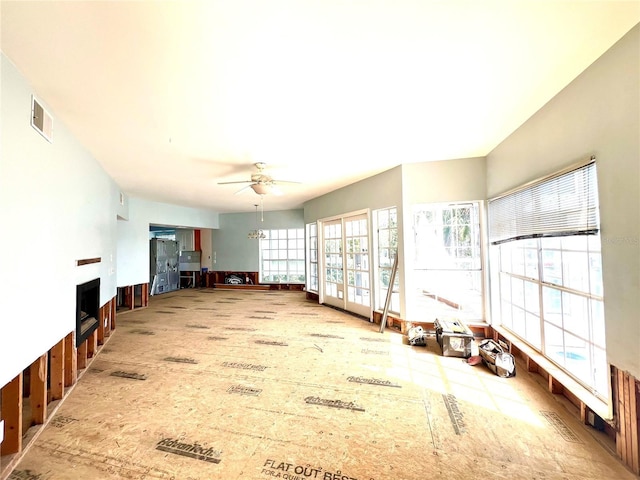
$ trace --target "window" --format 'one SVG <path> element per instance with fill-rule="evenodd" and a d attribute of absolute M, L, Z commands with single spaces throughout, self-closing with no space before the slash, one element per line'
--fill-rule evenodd
<path fill-rule="evenodd" d="M 376 309 L 380 310 L 384 309 L 384 305 L 387 297 L 392 271 L 395 256 L 397 251 L 398 243 L 398 232 L 397 209 L 394 207 L 391 208 L 376 210 L 374 214 L 377 230 L 377 265 L 376 276 L 377 282 Z M 390 302 L 389 311 L 398 314 L 400 310 L 399 285 L 399 276 L 397 275 L 395 279 Z"/>
<path fill-rule="evenodd" d="M 608 396 L 608 370 L 606 361 L 604 312 L 599 225 L 597 214 L 596 175 L 595 162 L 560 174 L 500 198 L 497 204 L 489 203 L 491 248 L 493 257 L 498 260 L 497 279 L 499 288 L 491 294 L 502 324 L 603 399 Z M 519 207 L 509 196 L 516 195 L 530 199 Z M 501 211 L 502 206 L 510 203 L 511 214 Z"/>
<path fill-rule="evenodd" d="M 307 290 L 316 293 L 318 292 L 318 283 L 319 279 L 318 274 L 318 232 L 317 223 L 311 223 L 306 226 L 307 234 L 307 243 L 308 247 L 307 254 Z"/>
<path fill-rule="evenodd" d="M 441 316 L 454 316 L 466 320 L 483 320 L 482 273 L 479 208 L 479 203 L 458 203 L 454 204 L 436 204 L 418 205 L 414 207 L 415 256 L 413 274 L 413 283 L 417 288 L 415 292 L 415 303 L 422 313 L 427 312 L 432 319 Z"/>
<path fill-rule="evenodd" d="M 305 283 L 305 261 L 304 228 L 295 228 L 293 229 L 273 229 L 264 231 L 265 238 L 260 240 L 260 282 L 265 283 Z"/>

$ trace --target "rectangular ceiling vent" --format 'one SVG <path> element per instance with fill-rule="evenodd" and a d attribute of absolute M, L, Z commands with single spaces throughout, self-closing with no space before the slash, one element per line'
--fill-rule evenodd
<path fill-rule="evenodd" d="M 52 143 L 52 128 L 53 120 L 51 116 L 32 94 L 31 123 L 32 127 L 38 131 L 46 140 Z"/>

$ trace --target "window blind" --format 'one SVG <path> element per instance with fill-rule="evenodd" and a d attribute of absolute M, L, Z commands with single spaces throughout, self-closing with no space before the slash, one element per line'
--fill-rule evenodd
<path fill-rule="evenodd" d="M 497 198 L 489 201 L 489 239 L 492 244 L 497 244 L 527 238 L 575 235 L 576 234 L 596 234 L 599 228 L 598 204 L 595 160 L 590 163 L 569 171 L 533 183 Z"/>

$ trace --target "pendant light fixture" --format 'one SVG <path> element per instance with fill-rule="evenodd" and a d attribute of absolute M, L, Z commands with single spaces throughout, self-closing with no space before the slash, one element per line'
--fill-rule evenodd
<path fill-rule="evenodd" d="M 252 231 L 249 232 L 248 237 L 250 239 L 263 239 L 267 237 L 262 230 L 258 228 L 258 204 L 255 204 L 256 214 L 256 228 Z M 261 200 L 260 204 L 261 208 L 261 221 L 264 222 L 263 205 L 263 198 L 261 194 Z"/>

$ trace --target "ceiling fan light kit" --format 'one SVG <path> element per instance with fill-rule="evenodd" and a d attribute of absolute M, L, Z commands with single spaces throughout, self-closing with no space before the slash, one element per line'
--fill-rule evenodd
<path fill-rule="evenodd" d="M 250 188 L 257 194 L 261 196 L 269 194 L 282 195 L 282 191 L 277 188 L 277 183 L 298 183 L 300 182 L 281 180 L 275 180 L 269 175 L 265 173 L 266 164 L 262 162 L 254 163 L 254 165 L 258 171 L 250 175 L 250 180 L 218 182 L 218 185 L 237 184 L 250 184 L 235 193 L 238 194 Z"/>
<path fill-rule="evenodd" d="M 251 185 L 250 185 L 256 194 L 260 195 L 264 195 L 270 193 L 272 189 L 272 186 L 264 183 L 256 183 Z"/>

